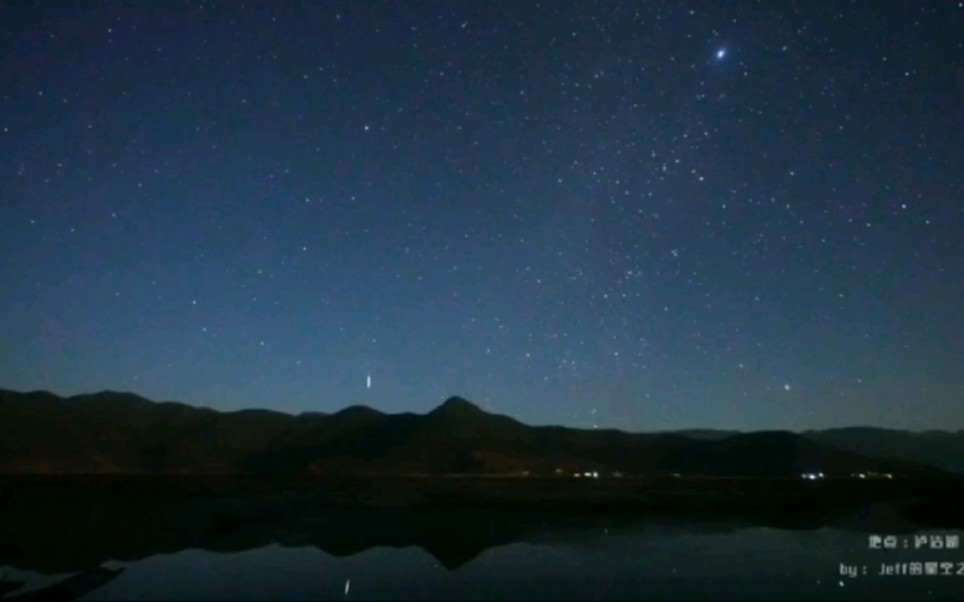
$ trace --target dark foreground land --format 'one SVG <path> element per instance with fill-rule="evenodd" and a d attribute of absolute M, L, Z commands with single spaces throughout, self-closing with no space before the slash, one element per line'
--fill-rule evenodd
<path fill-rule="evenodd" d="M 374 546 L 421 546 L 449 568 L 458 567 L 492 546 L 547 537 L 562 531 L 614 528 L 640 521 L 720 524 L 724 528 L 751 525 L 791 529 L 838 528 L 872 532 L 964 527 L 959 508 L 964 495 L 964 479 L 939 480 L 651 479 L 486 478 L 482 477 L 350 477 L 272 480 L 237 477 L 104 477 L 7 476 L 0 479 L 0 564 L 51 573 L 90 570 L 109 560 L 129 561 L 195 547 L 215 551 L 239 551 L 274 544 L 315 546 L 337 556 L 352 555 Z"/>

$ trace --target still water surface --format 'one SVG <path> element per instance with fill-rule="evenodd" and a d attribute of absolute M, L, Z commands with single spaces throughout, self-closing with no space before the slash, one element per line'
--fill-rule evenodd
<path fill-rule="evenodd" d="M 248 600 L 261 598 L 284 600 L 329 599 L 579 599 L 678 598 L 723 599 L 750 598 L 807 599 L 961 599 L 964 595 L 964 550 L 914 549 L 913 532 L 898 534 L 899 541 L 910 545 L 894 550 L 870 549 L 868 532 L 836 529 L 786 530 L 763 527 L 637 524 L 619 529 L 605 528 L 544 533 L 521 542 L 488 548 L 453 568 L 420 547 L 373 547 L 352 555 L 339 557 L 312 546 L 293 547 L 274 544 L 241 552 L 221 553 L 195 549 L 152 556 L 133 562 L 109 561 L 104 567 L 125 569 L 116 578 L 83 596 L 81 600 L 165 599 Z M 954 562 L 954 576 L 879 576 L 882 563 Z M 27 582 L 18 593 L 56 583 L 70 574 L 44 575 L 21 568 L 2 567 L 0 576 Z M 841 564 L 858 568 L 858 577 L 842 576 Z M 944 536 L 956 534 L 964 540 L 964 531 L 917 531 Z"/>

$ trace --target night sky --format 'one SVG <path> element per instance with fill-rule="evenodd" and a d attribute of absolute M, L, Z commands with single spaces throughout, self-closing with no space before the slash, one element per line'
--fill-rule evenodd
<path fill-rule="evenodd" d="M 0 19 L 0 387 L 71 394 L 111 389 L 227 410 L 260 406 L 290 412 L 335 410 L 358 402 L 389 412 L 426 412 L 454 393 L 529 423 L 650 430 L 696 427 L 793 430 L 862 424 L 904 428 L 964 428 L 964 6 L 956 2 L 365 2 L 182 3 L 4 2 Z"/>

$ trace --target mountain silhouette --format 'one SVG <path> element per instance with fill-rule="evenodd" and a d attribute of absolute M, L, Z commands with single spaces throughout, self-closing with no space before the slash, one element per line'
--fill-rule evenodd
<path fill-rule="evenodd" d="M 427 414 L 387 414 L 365 406 L 352 406 L 331 414 L 312 413 L 293 415 L 267 410 L 218 411 L 171 402 L 156 403 L 136 395 L 111 391 L 65 398 L 43 391 L 24 393 L 0 389 L 0 473 L 38 474 L 260 474 L 264 475 L 333 474 L 487 474 L 570 475 L 583 472 L 649 476 L 667 475 L 797 477 L 804 471 L 846 476 L 859 472 L 924 475 L 940 473 L 922 454 L 897 446 L 873 445 L 867 432 L 846 437 L 835 431 L 801 434 L 789 432 L 727 433 L 696 431 L 702 437 L 675 433 L 642 433 L 525 425 L 510 417 L 489 413 L 463 398 L 451 397 Z M 962 434 L 946 435 L 950 443 L 959 442 Z"/>
<path fill-rule="evenodd" d="M 462 397 L 452 396 L 447 399 L 440 405 L 428 414 L 434 416 L 439 416 L 471 418 L 477 418 L 487 414 L 477 406 Z"/>
<path fill-rule="evenodd" d="M 905 459 L 932 465 L 951 472 L 964 473 L 964 429 L 956 432 L 938 431 L 912 432 L 899 430 L 865 427 L 850 427 L 820 431 L 808 431 L 803 434 L 814 441 L 846 450 L 878 457 Z"/>

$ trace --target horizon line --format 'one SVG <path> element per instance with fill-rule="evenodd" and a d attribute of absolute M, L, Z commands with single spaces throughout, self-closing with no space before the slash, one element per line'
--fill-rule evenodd
<path fill-rule="evenodd" d="M 954 430 L 938 428 L 914 429 L 888 427 L 865 424 L 820 428 L 796 429 L 778 428 L 744 429 L 696 426 L 668 429 L 642 430 L 627 430 L 615 427 L 588 427 L 568 426 L 561 424 L 541 424 L 537 425 L 526 423 L 510 415 L 487 411 L 465 396 L 455 394 L 445 397 L 443 401 L 427 412 L 421 414 L 414 411 L 388 412 L 370 405 L 362 404 L 350 404 L 332 412 L 327 412 L 316 410 L 305 410 L 295 413 L 282 410 L 262 407 L 251 407 L 232 410 L 226 410 L 174 400 L 156 400 L 135 392 L 110 389 L 71 395 L 63 395 L 47 389 L 38 389 L 22 391 L 0 387 L 0 391 L 26 395 L 33 394 L 47 394 L 66 400 L 81 397 L 107 394 L 128 395 L 136 397 L 153 404 L 178 404 L 201 410 L 207 410 L 221 414 L 228 414 L 253 411 L 270 412 L 295 418 L 312 414 L 327 416 L 332 416 L 351 408 L 367 408 L 385 416 L 395 416 L 410 415 L 424 416 L 441 407 L 447 402 L 453 400 L 463 400 L 487 415 L 505 417 L 531 428 L 554 427 L 591 431 L 612 431 L 633 434 L 672 434 L 694 431 L 741 434 L 768 432 L 788 432 L 797 434 L 801 433 L 853 429 L 869 429 L 917 434 L 939 433 L 952 434 L 964 433 L 964 427 Z"/>

